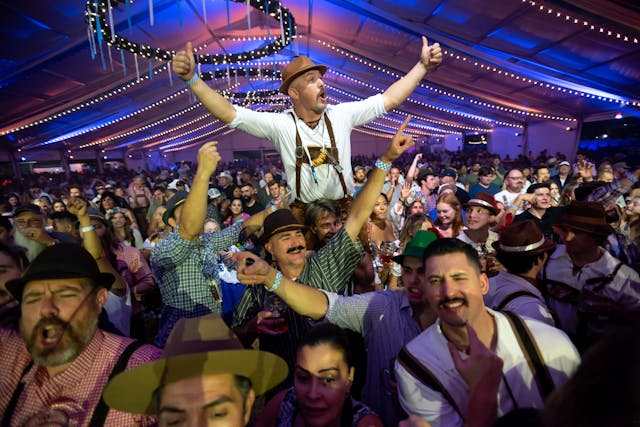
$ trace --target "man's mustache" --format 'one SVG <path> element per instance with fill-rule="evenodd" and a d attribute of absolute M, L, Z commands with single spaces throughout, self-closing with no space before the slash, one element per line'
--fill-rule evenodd
<path fill-rule="evenodd" d="M 290 248 L 287 250 L 287 254 L 292 253 L 298 251 L 304 251 L 306 248 L 303 246 L 297 246 L 295 247 Z"/>

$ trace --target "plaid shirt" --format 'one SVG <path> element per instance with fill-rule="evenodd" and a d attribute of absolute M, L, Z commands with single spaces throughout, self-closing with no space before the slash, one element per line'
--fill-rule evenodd
<path fill-rule="evenodd" d="M 354 242 L 343 227 L 331 240 L 328 244 L 307 259 L 302 271 L 295 281 L 312 287 L 339 293 L 342 292 L 362 258 L 364 250 L 359 241 Z M 294 366 L 297 343 L 301 336 L 310 328 L 306 318 L 299 315 L 288 307 L 285 314 L 289 321 L 289 329 L 287 333 L 279 336 L 272 337 L 264 335 L 260 336 L 261 349 L 273 352 L 283 357 L 290 366 Z M 245 324 L 258 314 L 262 308 L 266 298 L 267 292 L 264 286 L 253 286 L 246 289 L 235 310 L 233 327 Z"/>
<path fill-rule="evenodd" d="M 156 345 L 163 347 L 176 321 L 181 318 L 188 317 L 196 317 L 222 311 L 222 294 L 219 288 L 218 263 L 218 252 L 227 248 L 237 243 L 243 227 L 240 223 L 226 229 L 211 233 L 203 233 L 193 242 L 182 238 L 177 229 L 153 248 L 151 255 L 151 266 L 162 296 L 163 305 Z M 216 291 L 217 299 L 212 291 L 214 287 Z"/>
<path fill-rule="evenodd" d="M 49 377 L 46 368 L 34 365 L 25 372 L 31 360 L 23 341 L 17 332 L 6 329 L 0 329 L 0 346 L 3 355 L 0 359 L 0 419 L 4 418 L 10 401 L 20 381 L 25 384 L 17 403 L 10 425 L 21 426 L 33 419 L 43 419 L 46 413 L 54 413 L 54 419 L 68 418 L 68 426 L 88 426 L 92 416 L 115 364 L 123 351 L 134 340 L 110 334 L 98 329 L 87 346 L 67 369 L 53 377 Z M 157 424 L 155 418 L 151 417 L 126 413 L 115 410 L 109 410 L 104 426 L 153 426 Z M 136 350 L 128 361 L 127 369 L 158 359 L 161 355 L 160 350 L 152 346 L 146 345 Z"/>

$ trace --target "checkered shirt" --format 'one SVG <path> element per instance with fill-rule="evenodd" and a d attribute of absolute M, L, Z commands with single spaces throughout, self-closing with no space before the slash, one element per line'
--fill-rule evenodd
<path fill-rule="evenodd" d="M 6 329 L 0 329 L 0 346 L 3 355 L 0 359 L 0 419 L 4 418 L 10 401 L 21 380 L 24 387 L 18 399 L 10 425 L 21 426 L 47 411 L 53 409 L 67 417 L 69 426 L 88 426 L 109 377 L 118 359 L 125 349 L 133 340 L 108 333 L 98 329 L 87 346 L 67 369 L 53 377 L 49 377 L 46 368 L 34 365 L 25 372 L 31 360 L 23 341 L 17 332 Z M 126 413 L 115 410 L 109 410 L 104 426 L 157 426 L 156 418 Z M 144 345 L 136 350 L 129 359 L 127 369 L 158 359 L 161 355 L 161 350 L 149 345 Z"/>
<path fill-rule="evenodd" d="M 177 320 L 184 317 L 195 317 L 222 311 L 221 293 L 219 288 L 218 263 L 218 252 L 227 248 L 237 243 L 242 229 L 242 224 L 236 224 L 231 227 L 211 233 L 202 233 L 194 242 L 183 239 L 177 230 L 173 232 L 153 248 L 151 255 L 151 266 L 162 296 L 163 305 L 156 345 L 163 346 Z M 212 285 L 218 289 L 218 299 L 212 292 Z"/>

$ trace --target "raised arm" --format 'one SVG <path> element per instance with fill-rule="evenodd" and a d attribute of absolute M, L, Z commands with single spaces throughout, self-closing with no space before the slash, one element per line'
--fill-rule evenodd
<path fill-rule="evenodd" d="M 292 309 L 299 314 L 317 320 L 324 318 L 328 309 L 328 303 L 327 298 L 323 292 L 311 287 L 297 283 L 280 274 L 272 267 L 263 260 L 248 252 L 240 252 L 233 255 L 233 259 L 238 262 L 237 274 L 238 280 L 242 283 L 249 285 L 263 285 L 268 289 L 275 288 L 274 292 Z M 254 264 L 247 266 L 247 259 L 252 259 Z"/>
<path fill-rule="evenodd" d="M 427 71 L 436 67 L 442 62 L 442 51 L 438 42 L 429 46 L 427 39 L 423 35 L 422 42 L 423 42 L 420 59 L 412 69 L 402 78 L 391 85 L 383 94 L 384 106 L 386 111 L 390 111 L 402 104 L 413 91 L 415 88 L 424 77 Z"/>
<path fill-rule="evenodd" d="M 104 250 L 100 238 L 95 231 L 92 225 L 87 210 L 87 202 L 79 198 L 70 198 L 67 205 L 68 211 L 76 216 L 82 233 L 83 246 L 92 256 L 96 261 L 98 267 L 101 272 L 107 272 L 113 274 L 115 279 L 109 291 L 121 297 L 126 295 L 127 290 L 127 286 L 126 282 L 114 267 L 106 256 L 104 256 Z"/>
<path fill-rule="evenodd" d="M 414 158 L 409 168 L 406 176 L 405 183 L 407 183 L 412 184 L 416 175 L 417 165 L 418 161 L 422 159 L 422 153 L 417 153 Z"/>
<path fill-rule="evenodd" d="M 212 141 L 204 144 L 198 151 L 198 165 L 192 185 L 191 189 L 185 201 L 179 220 L 179 233 L 184 240 L 195 241 L 203 230 L 207 207 L 207 195 L 210 177 L 214 173 L 221 158 L 217 150 L 217 141 Z"/>
<path fill-rule="evenodd" d="M 344 226 L 346 231 L 354 242 L 358 238 L 358 234 L 372 211 L 376 201 L 381 191 L 387 171 L 379 167 L 375 167 L 352 205 L 351 211 Z M 391 163 L 399 157 L 404 152 L 415 144 L 413 137 L 402 135 L 412 116 L 408 116 L 398 130 L 384 154 L 379 159 L 382 163 L 390 167 Z"/>
<path fill-rule="evenodd" d="M 192 46 L 191 42 L 188 42 L 185 50 L 178 51 L 173 58 L 172 65 L 173 71 L 177 76 L 188 84 L 193 93 L 211 114 L 220 120 L 227 124 L 232 122 L 236 116 L 236 112 L 231 103 L 218 93 L 207 85 L 203 80 L 198 77 L 192 80 L 196 69 Z"/>

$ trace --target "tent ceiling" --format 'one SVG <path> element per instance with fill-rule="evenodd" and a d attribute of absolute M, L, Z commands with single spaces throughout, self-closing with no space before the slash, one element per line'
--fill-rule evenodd
<path fill-rule="evenodd" d="M 447 52 L 443 62 L 398 110 L 361 131 L 377 134 L 391 132 L 405 113 L 415 116 L 411 129 L 418 137 L 480 131 L 497 126 L 517 126 L 545 120 L 558 120 L 570 126 L 590 117 L 610 118 L 616 113 L 640 115 L 640 6 L 634 1 L 567 0 L 541 3 L 522 0 L 403 0 L 399 1 L 325 0 L 282 0 L 297 22 L 298 39 L 279 53 L 252 63 L 263 71 L 279 69 L 297 53 L 309 55 L 314 62 L 330 66 L 325 79 L 333 103 L 359 99 L 383 90 L 415 64 L 421 47 L 420 34 L 440 43 Z M 128 52 L 122 53 L 103 42 L 92 58 L 83 5 L 77 0 L 39 1 L 0 1 L 0 70 L 3 76 L 0 91 L 0 140 L 8 149 L 76 149 L 83 147 L 136 150 L 179 149 L 213 138 L 221 138 L 228 130 L 205 113 L 176 77 L 170 78 L 163 61 L 150 61 L 156 73 L 149 79 L 149 59 L 137 57 Z M 127 8 L 121 3 L 112 11 L 117 34 L 143 44 L 169 50 L 181 49 L 188 40 L 203 48 L 202 53 L 236 53 L 264 46 L 266 36 L 280 37 L 280 22 L 255 9 L 250 10 L 250 29 L 246 4 L 219 0 L 152 0 L 154 25 L 150 24 L 149 1 L 139 0 Z M 244 77 L 221 77 L 210 83 L 217 89 L 240 93 L 274 90 L 279 86 L 278 79 L 258 76 L 250 79 Z M 282 109 L 285 98 L 272 96 L 251 108 Z M 201 71 L 226 70 L 226 66 L 203 65 Z"/>

